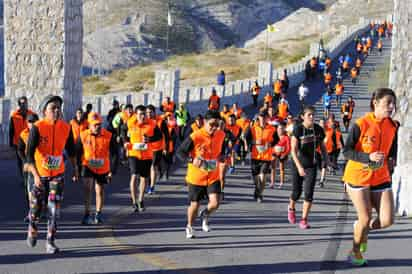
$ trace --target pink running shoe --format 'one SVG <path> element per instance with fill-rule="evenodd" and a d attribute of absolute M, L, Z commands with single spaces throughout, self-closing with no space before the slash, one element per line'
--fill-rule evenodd
<path fill-rule="evenodd" d="M 290 224 L 296 224 L 296 219 L 295 210 L 293 209 L 288 208 L 288 220 Z"/>
<path fill-rule="evenodd" d="M 299 227 L 302 229 L 309 229 L 310 227 L 310 226 L 307 221 L 306 219 L 302 219 L 299 224 Z"/>

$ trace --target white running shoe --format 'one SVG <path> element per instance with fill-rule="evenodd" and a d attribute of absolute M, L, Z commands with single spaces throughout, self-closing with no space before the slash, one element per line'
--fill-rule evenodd
<path fill-rule="evenodd" d="M 205 213 L 202 217 L 202 230 L 205 232 L 209 232 L 210 230 L 210 228 L 208 222 L 208 215 L 206 214 Z"/>
<path fill-rule="evenodd" d="M 195 238 L 194 231 L 192 227 L 191 226 L 187 226 L 186 229 L 186 239 L 190 239 Z"/>

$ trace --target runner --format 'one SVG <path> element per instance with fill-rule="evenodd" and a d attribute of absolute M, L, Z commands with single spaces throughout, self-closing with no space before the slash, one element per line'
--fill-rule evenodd
<path fill-rule="evenodd" d="M 267 92 L 265 96 L 264 97 L 264 104 L 269 104 L 267 105 L 272 106 L 273 102 L 273 98 L 271 94 L 269 93 L 271 92 Z"/>
<path fill-rule="evenodd" d="M 203 118 L 201 114 L 198 114 L 195 118 L 194 122 L 192 123 L 190 128 L 190 132 L 189 132 L 190 134 L 199 130 L 203 127 Z"/>
<path fill-rule="evenodd" d="M 304 82 L 302 82 L 298 90 L 298 92 L 299 99 L 300 105 L 302 110 L 305 104 L 305 99 L 309 92 L 309 90 L 307 86 L 305 86 Z"/>
<path fill-rule="evenodd" d="M 116 141 L 110 132 L 102 127 L 103 120 L 99 114 L 95 112 L 90 112 L 89 114 L 88 121 L 89 129 L 81 132 L 80 137 L 76 145 L 76 154 L 81 156 L 81 176 L 83 177 L 84 191 L 84 215 L 82 219 L 82 225 L 99 224 L 103 224 L 102 211 L 104 203 L 104 185 L 111 182 L 112 175 L 110 169 L 110 155 L 114 154 L 110 152 L 116 149 Z M 91 196 L 93 187 L 94 186 L 96 198 L 96 211 L 93 217 L 90 213 Z"/>
<path fill-rule="evenodd" d="M 124 141 L 127 137 L 127 125 L 128 121 L 134 116 L 133 104 L 126 104 L 123 111 L 120 115 L 119 114 L 120 120 L 117 121 L 116 116 L 112 122 L 113 126 L 117 126 L 117 134 L 115 135 L 119 136 L 119 140 L 120 150 L 121 151 L 120 156 L 120 163 L 125 166 L 128 164 L 127 153 L 127 149 L 124 148 Z"/>
<path fill-rule="evenodd" d="M 362 61 L 360 57 L 357 57 L 355 64 L 355 67 L 357 71 L 357 75 L 361 74 L 360 73 L 360 70 L 362 65 Z"/>
<path fill-rule="evenodd" d="M 27 159 L 27 154 L 26 156 L 29 135 L 31 129 L 35 122 L 39 120 L 37 114 L 31 114 L 27 116 L 27 121 L 28 127 L 21 132 L 18 142 L 17 149 L 18 158 L 19 157 L 23 164 L 23 175 L 24 181 L 25 199 L 28 211 L 29 213 L 30 209 L 31 193 L 33 189 L 34 185 L 34 181 L 33 176 L 28 170 Z M 29 215 L 28 212 L 25 218 L 24 217 L 24 222 L 27 223 L 29 222 Z"/>
<path fill-rule="evenodd" d="M 328 153 L 329 170 L 332 175 L 336 175 L 336 171 L 338 168 L 338 162 L 337 164 L 338 157 L 342 148 L 344 144 L 342 135 L 336 124 L 335 123 L 325 129 L 325 137 L 324 141 L 326 149 L 327 155 Z"/>
<path fill-rule="evenodd" d="M 147 120 L 151 122 L 153 128 L 159 128 L 162 134 L 162 138 L 156 141 L 148 142 L 149 149 L 153 152 L 152 163 L 150 171 L 150 184 L 146 191 L 150 195 L 154 194 L 155 190 L 155 186 L 158 178 L 160 174 L 160 165 L 163 155 L 165 155 L 167 151 L 166 144 L 170 143 L 169 142 L 168 137 L 169 136 L 167 123 L 165 121 L 162 116 L 156 115 L 155 108 L 153 105 L 148 105 L 146 108 L 146 116 Z M 172 112 L 166 112 L 165 117 L 173 116 Z"/>
<path fill-rule="evenodd" d="M 166 168 L 165 172 L 167 181 L 169 178 L 170 167 L 172 166 L 173 162 L 177 139 L 177 124 L 176 119 L 174 119 L 173 115 L 169 115 L 165 117 L 165 122 L 167 126 L 168 132 L 168 136 L 164 139 L 169 141 L 166 145 L 165 150 L 166 150 L 163 155 L 166 164 Z"/>
<path fill-rule="evenodd" d="M 357 78 L 358 74 L 358 69 L 357 71 L 356 67 L 353 67 L 351 70 L 351 80 L 354 85 L 356 85 Z"/>
<path fill-rule="evenodd" d="M 224 162 L 224 150 L 223 145 L 225 137 L 225 133 L 218 129 L 220 116 L 218 112 L 209 111 L 205 114 L 204 127 L 188 136 L 178 149 L 177 155 L 183 162 L 190 157 L 187 173 L 186 180 L 188 184 L 188 195 L 190 203 L 187 212 L 186 238 L 190 239 L 195 237 L 193 226 L 196 217 L 200 206 L 200 202 L 207 194 L 208 200 L 208 204 L 206 208 L 202 210 L 200 215 L 202 219 L 202 230 L 206 232 L 211 231 L 208 223 L 210 215 L 219 207 L 219 195 L 221 191 L 221 185 L 219 181 L 220 177 L 220 167 L 219 162 Z"/>
<path fill-rule="evenodd" d="M 339 67 L 336 72 L 336 77 L 337 83 L 341 83 L 343 82 L 342 67 Z"/>
<path fill-rule="evenodd" d="M 329 115 L 330 110 L 331 106 L 332 98 L 332 92 L 330 88 L 328 88 L 326 92 L 323 96 L 322 98 L 322 102 L 324 110 L 324 117 L 328 117 Z"/>
<path fill-rule="evenodd" d="M 128 121 L 125 129 L 126 133 L 124 135 L 124 147 L 127 152 L 131 177 L 130 182 L 130 189 L 132 204 L 134 212 L 141 212 L 145 210 L 144 201 L 144 195 L 147 182 L 150 177 L 151 168 L 153 161 L 153 152 L 149 144 L 155 142 L 162 140 L 162 133 L 155 123 L 152 122 L 145 118 L 146 108 L 142 105 L 136 106 L 136 114 L 131 117 Z M 140 178 L 138 199 L 136 199 L 136 180 L 139 176 L 139 180 Z"/>
<path fill-rule="evenodd" d="M 331 73 L 330 72 L 326 72 L 328 73 L 324 74 L 324 83 L 325 87 L 329 87 L 331 84 L 333 78 Z"/>
<path fill-rule="evenodd" d="M 343 122 L 343 124 L 345 128 L 345 132 L 348 132 L 349 127 L 352 117 L 355 105 L 355 103 L 352 98 L 352 96 L 348 96 L 348 101 L 343 104 L 341 108 L 341 115 Z"/>
<path fill-rule="evenodd" d="M 344 89 L 345 89 L 343 84 L 342 82 L 338 82 L 335 86 L 336 105 L 337 106 L 341 105 L 342 97 L 344 93 Z"/>
<path fill-rule="evenodd" d="M 248 119 L 245 113 L 242 113 L 240 118 L 236 120 L 236 124 L 241 128 L 240 145 L 240 157 L 239 159 L 244 167 L 245 163 L 247 151 L 245 143 L 246 142 L 245 135 L 245 134 L 249 128 L 251 123 L 250 119 Z"/>
<path fill-rule="evenodd" d="M 223 121 L 227 122 L 229 117 L 232 113 L 230 110 L 228 105 L 224 103 L 222 111 L 221 110 L 220 115 Z"/>
<path fill-rule="evenodd" d="M 289 104 L 287 100 L 286 99 L 286 95 L 284 94 L 282 94 L 282 98 L 279 103 L 278 106 L 278 111 L 277 116 L 279 117 L 280 121 L 285 121 L 289 113 Z"/>
<path fill-rule="evenodd" d="M 299 224 L 300 229 L 306 229 L 310 228 L 308 221 L 308 217 L 313 201 L 313 195 L 316 181 L 317 167 L 317 161 L 321 161 L 316 157 L 316 148 L 320 146 L 322 154 L 326 160 L 326 151 L 323 142 L 325 136 L 323 130 L 319 125 L 314 123 L 315 109 L 311 106 L 306 106 L 301 116 L 304 121 L 300 124 L 296 125 L 291 140 L 291 151 L 294 164 L 292 166 L 292 176 L 293 190 L 290 199 L 288 214 L 288 219 L 291 224 L 296 224 L 295 206 L 301 195 L 303 188 L 304 192 L 304 200 L 302 212 L 302 218 Z"/>
<path fill-rule="evenodd" d="M 63 157 L 63 150 L 66 151 L 74 168 L 74 179 L 77 180 L 79 175 L 75 157 L 75 147 L 73 137 L 69 124 L 60 119 L 63 100 L 58 96 L 49 95 L 41 102 L 39 110 L 43 113 L 44 118 L 36 122 L 30 131 L 27 150 L 27 168 L 32 174 L 34 178 L 34 187 L 31 194 L 29 221 L 29 225 L 27 235 L 27 242 L 28 246 L 32 247 L 36 246 L 37 240 L 39 218 L 42 210 L 42 206 L 46 195 L 48 196 L 48 227 L 46 247 L 46 252 L 52 254 L 59 252 L 59 248 L 55 244 L 55 239 L 57 228 L 57 220 L 60 214 L 61 203 L 63 199 L 64 177 L 65 167 Z"/>
<path fill-rule="evenodd" d="M 317 57 L 312 57 L 310 61 L 310 66 L 311 70 L 310 77 L 311 79 L 315 79 L 316 78 L 316 74 L 318 69 L 318 62 L 316 58 Z"/>
<path fill-rule="evenodd" d="M 391 185 L 391 177 L 388 164 L 396 159 L 397 141 L 397 124 L 390 118 L 396 107 L 396 95 L 391 89 L 383 88 L 379 88 L 373 94 L 371 101 L 371 112 L 358 119 L 349 132 L 343 152 L 344 156 L 348 160 L 343 177 L 349 195 L 357 212 L 357 220 L 354 225 L 353 247 L 348 257 L 350 263 L 357 266 L 362 266 L 368 263 L 364 258 L 362 253 L 366 252 L 368 235 L 370 230 L 386 228 L 392 225 L 394 220 L 394 206 L 393 195 Z M 375 209 L 378 217 L 372 218 L 372 209 Z"/>
<path fill-rule="evenodd" d="M 18 99 L 18 107 L 16 111 L 12 112 L 9 123 L 9 143 L 10 147 L 14 149 L 16 153 L 17 166 L 19 178 L 21 181 L 22 185 L 24 185 L 23 168 L 23 163 L 17 153 L 17 148 L 19 137 L 22 131 L 28 127 L 27 121 L 27 117 L 32 114 L 34 114 L 34 112 L 28 108 L 28 102 L 27 97 L 23 96 Z"/>
<path fill-rule="evenodd" d="M 220 108 L 220 97 L 218 96 L 215 88 L 212 88 L 212 94 L 209 99 L 208 104 L 208 109 L 211 110 L 218 111 Z"/>
<path fill-rule="evenodd" d="M 272 166 L 271 181 L 270 187 L 274 189 L 276 178 L 276 170 L 277 162 L 279 162 L 280 179 L 279 184 L 279 188 L 281 188 L 285 181 L 285 163 L 287 162 L 289 153 L 291 149 L 290 142 L 290 137 L 286 133 L 286 124 L 283 122 L 277 126 L 277 133 L 279 140 L 275 146 L 273 152 L 274 158 Z"/>
<path fill-rule="evenodd" d="M 76 114 L 74 118 L 70 121 L 71 128 L 75 144 L 76 144 L 78 140 L 80 137 L 80 133 L 88 129 L 88 121 L 86 120 L 82 120 L 83 116 L 83 110 L 80 108 L 76 110 Z"/>
<path fill-rule="evenodd" d="M 235 104 L 234 102 L 230 111 L 232 115 L 233 114 L 234 114 L 236 118 L 236 119 L 240 118 L 242 113 L 243 113 L 243 109 L 239 107 L 237 102 L 235 102 Z M 227 122 L 226 120 L 225 122 Z"/>
<path fill-rule="evenodd" d="M 382 54 L 383 44 L 381 39 L 379 39 L 377 45 L 377 46 L 379 53 L 380 57 Z"/>
<path fill-rule="evenodd" d="M 254 106 L 257 107 L 258 105 L 258 100 L 259 94 L 261 90 L 261 87 L 259 85 L 257 80 L 256 80 L 252 88 L 251 89 L 251 93 L 253 101 Z"/>
<path fill-rule="evenodd" d="M 190 120 L 191 119 L 190 114 L 183 103 L 180 103 L 178 109 L 175 113 L 178 130 L 178 138 L 181 143 L 184 140 L 185 136 L 186 126 L 187 128 L 188 123 Z"/>
<path fill-rule="evenodd" d="M 263 194 L 265 186 L 267 174 L 269 174 L 271 169 L 272 153 L 272 147 L 278 143 L 278 137 L 275 129 L 267 124 L 265 113 L 260 112 L 254 125 L 250 127 L 248 131 L 245 133 L 246 145 L 246 150 L 251 149 L 251 158 L 252 160 L 251 165 L 253 180 L 255 185 L 254 198 L 260 204 L 263 200 Z"/>
<path fill-rule="evenodd" d="M 242 130 L 240 126 L 236 124 L 236 118 L 233 114 L 229 116 L 229 121 L 227 125 L 226 124 L 226 129 L 231 133 L 232 137 L 232 143 L 229 150 L 230 165 L 229 170 L 229 174 L 233 174 L 235 171 L 235 157 L 236 155 L 240 157 L 240 138 L 242 134 Z"/>
<path fill-rule="evenodd" d="M 173 114 L 174 113 L 176 108 L 175 104 L 168 95 L 165 99 L 165 100 L 160 107 L 160 112 L 161 110 L 164 114 L 171 113 Z"/>
<path fill-rule="evenodd" d="M 277 79 L 274 84 L 274 98 L 273 96 L 275 103 L 276 101 L 276 105 L 279 101 L 281 96 L 282 90 L 282 81 L 279 79 Z"/>

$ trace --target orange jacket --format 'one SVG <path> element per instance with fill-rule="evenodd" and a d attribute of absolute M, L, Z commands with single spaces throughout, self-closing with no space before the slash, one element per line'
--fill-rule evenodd
<path fill-rule="evenodd" d="M 90 130 L 86 130 L 80 133 L 81 142 L 83 146 L 82 165 L 86 167 L 96 174 L 105 174 L 110 172 L 110 143 L 112 135 L 110 132 L 105 129 L 101 129 L 101 133 L 97 136 L 92 134 Z"/>
<path fill-rule="evenodd" d="M 209 105 L 209 109 L 212 110 L 217 110 L 215 111 L 219 110 L 219 105 L 220 97 L 216 95 L 212 95 L 211 97 L 210 95 L 209 102 L 210 102 Z"/>
<path fill-rule="evenodd" d="M 348 117 L 348 119 L 352 119 L 353 110 L 353 106 L 352 106 L 347 103 L 343 103 L 345 104 L 342 104 L 341 108 L 341 112 L 343 115 Z"/>
<path fill-rule="evenodd" d="M 280 119 L 285 120 L 287 118 L 288 114 L 288 104 L 283 102 L 280 102 L 278 105 L 278 115 L 277 115 Z"/>
<path fill-rule="evenodd" d="M 229 116 L 233 113 L 229 110 L 229 111 L 225 113 L 226 112 L 221 111 L 220 114 L 221 117 L 227 124 Z"/>
<path fill-rule="evenodd" d="M 11 115 L 11 123 L 13 123 L 13 129 L 14 131 L 13 140 L 12 140 L 14 145 L 16 145 L 18 144 L 18 140 L 21 133 L 24 129 L 28 127 L 28 125 L 26 119 L 21 115 L 19 111 L 13 111 Z M 26 116 L 26 117 L 32 114 L 34 114 L 35 113 L 30 110 L 28 110 Z"/>
<path fill-rule="evenodd" d="M 239 118 L 241 119 L 237 119 L 236 124 L 241 128 L 243 133 L 245 133 L 248 128 L 250 125 L 250 120 L 246 118 Z"/>
<path fill-rule="evenodd" d="M 72 132 L 75 144 L 76 143 L 80 137 L 81 132 L 82 132 L 88 129 L 88 125 L 87 120 L 84 120 L 80 125 L 76 119 L 72 119 L 70 122 Z"/>
<path fill-rule="evenodd" d="M 193 122 L 191 125 L 192 132 L 195 132 L 201 129 L 202 128 L 198 126 L 196 122 Z"/>
<path fill-rule="evenodd" d="M 344 69 L 349 69 L 350 66 L 349 63 L 350 62 L 344 61 L 342 66 L 343 66 Z"/>
<path fill-rule="evenodd" d="M 360 130 L 360 136 L 356 144 L 354 149 L 359 152 L 370 154 L 370 153 L 378 151 L 382 152 L 386 155 L 383 164 L 380 168 L 376 169 L 369 168 L 368 164 L 363 163 L 351 160 L 348 161 L 344 171 L 343 181 L 356 186 L 374 186 L 391 181 L 391 177 L 388 165 L 388 156 L 397 131 L 397 126 L 392 119 L 388 118 L 381 120 L 376 119 L 373 113 L 368 113 L 356 121 L 356 123 Z"/>
<path fill-rule="evenodd" d="M 326 57 L 325 64 L 328 69 L 329 68 L 330 68 L 332 64 L 332 60 L 328 57 L 327 59 Z"/>
<path fill-rule="evenodd" d="M 356 78 L 358 74 L 358 72 L 356 68 L 355 67 L 351 69 L 351 76 L 352 78 Z"/>
<path fill-rule="evenodd" d="M 269 94 L 265 95 L 264 99 L 264 103 L 269 103 L 270 107 L 271 106 L 273 101 L 273 97 Z"/>
<path fill-rule="evenodd" d="M 332 74 L 328 72 L 328 73 L 325 74 L 324 79 L 325 84 L 330 84 L 332 80 Z"/>
<path fill-rule="evenodd" d="M 227 124 L 226 127 L 226 129 L 230 131 L 236 139 L 236 137 L 238 137 L 241 130 L 241 127 L 240 126 L 236 124 L 232 125 Z M 236 140 L 236 143 L 239 143 L 239 140 Z"/>
<path fill-rule="evenodd" d="M 130 138 L 130 143 L 127 148 L 129 157 L 135 157 L 141 160 L 149 160 L 153 158 L 153 152 L 150 145 L 148 143 L 144 143 L 143 141 L 144 136 L 148 137 L 152 137 L 154 135 L 155 125 L 156 124 L 146 119 L 143 123 L 139 123 L 136 116 L 133 116 L 133 118 L 129 120 L 127 125 L 128 129 L 128 134 Z"/>
<path fill-rule="evenodd" d="M 356 60 L 355 67 L 359 69 L 360 67 L 361 69 L 362 63 L 362 62 L 359 58 Z"/>
<path fill-rule="evenodd" d="M 164 114 L 165 113 L 172 113 L 174 112 L 175 104 L 173 101 L 168 102 L 170 103 L 164 102 L 162 104 Z"/>
<path fill-rule="evenodd" d="M 216 130 L 212 136 L 208 134 L 204 128 L 201 129 L 189 135 L 193 142 L 194 146 L 193 150 L 191 154 L 193 158 L 199 158 L 203 159 L 203 164 L 200 168 L 195 166 L 191 163 L 188 164 L 187 174 L 186 179 L 187 183 L 194 185 L 203 186 L 207 186 L 219 181 L 220 177 L 220 170 L 219 159 L 221 154 L 222 154 L 221 150 L 225 137 L 225 133 L 221 130 Z"/>
<path fill-rule="evenodd" d="M 339 150 L 342 149 L 342 145 L 341 141 L 342 135 L 340 131 L 335 129 L 335 130 L 331 128 L 326 128 L 325 131 L 325 137 L 324 141 L 327 153 L 330 153 L 334 152 L 333 145 L 333 134 L 335 131 L 335 138 L 336 146 L 335 151 L 339 149 Z"/>
<path fill-rule="evenodd" d="M 40 177 L 54 177 L 63 174 L 65 169 L 64 165 L 63 152 L 71 129 L 70 125 L 62 120 L 58 120 L 54 123 L 51 123 L 44 119 L 35 122 L 35 126 L 39 129 L 40 141 L 36 149 L 34 155 L 35 165 Z"/>
<path fill-rule="evenodd" d="M 277 94 L 281 94 L 282 90 L 282 81 L 278 80 L 274 83 L 274 93 Z"/>
<path fill-rule="evenodd" d="M 362 43 L 359 42 L 356 47 L 358 52 L 361 52 L 363 48 L 363 47 Z"/>
<path fill-rule="evenodd" d="M 337 83 L 335 86 L 335 91 L 336 95 L 343 95 L 344 91 L 344 85 L 342 84 Z"/>
<path fill-rule="evenodd" d="M 242 109 L 238 107 L 235 112 L 234 108 L 233 110 L 233 106 L 230 111 L 232 115 L 233 114 L 234 114 L 238 120 L 239 117 L 240 119 L 240 117 L 243 112 L 243 111 Z"/>
<path fill-rule="evenodd" d="M 273 136 L 275 128 L 268 125 L 264 128 L 256 125 L 251 128 L 252 139 L 253 143 L 252 144 L 252 148 L 251 157 L 256 160 L 271 161 L 272 159 L 272 153 L 273 151 L 272 146 L 273 141 L 274 143 Z"/>

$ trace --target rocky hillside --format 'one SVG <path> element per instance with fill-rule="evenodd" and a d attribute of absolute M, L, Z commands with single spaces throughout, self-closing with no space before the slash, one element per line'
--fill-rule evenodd
<path fill-rule="evenodd" d="M 299 40 L 308 37 L 322 34 L 327 37 L 332 37 L 339 29 L 340 25 L 351 25 L 357 23 L 360 17 L 373 18 L 385 18 L 393 9 L 393 1 L 387 0 L 370 0 L 366 1 L 352 0 L 338 0 L 323 11 L 319 12 L 306 8 L 301 8 L 282 20 L 274 24 L 278 32 L 274 33 L 270 33 L 268 38 L 269 43 L 272 47 L 283 46 L 284 42 L 288 43 L 292 40 Z M 245 47 L 255 47 L 266 41 L 266 31 L 263 31 L 254 38 L 246 42 Z"/>
<path fill-rule="evenodd" d="M 232 45 L 241 46 L 265 29 L 268 23 L 273 24 L 302 8 L 318 12 L 325 10 L 337 0 L 190 0 L 174 0 L 169 2 L 174 25 L 169 30 L 169 50 L 168 55 L 177 54 L 203 52 L 208 50 L 224 48 Z M 167 29 L 167 1 L 163 0 L 84 0 L 84 19 L 85 29 L 84 66 L 90 68 L 95 68 L 99 67 L 104 70 L 110 70 L 158 60 L 163 60 L 165 56 Z"/>

